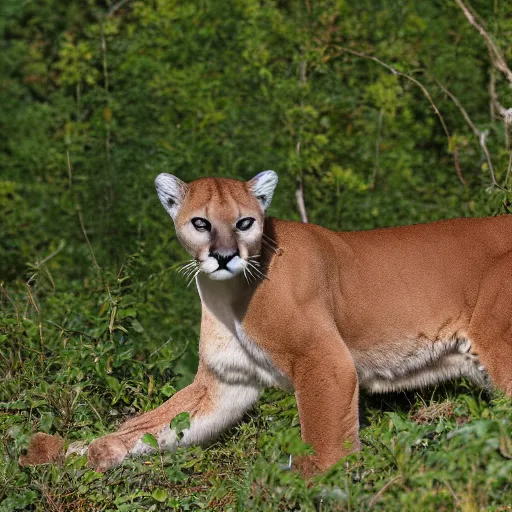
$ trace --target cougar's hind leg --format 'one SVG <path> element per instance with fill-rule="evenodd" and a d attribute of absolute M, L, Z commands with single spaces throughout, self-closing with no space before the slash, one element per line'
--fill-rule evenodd
<path fill-rule="evenodd" d="M 487 372 L 494 386 L 505 392 L 508 396 L 512 397 L 512 290 L 507 282 L 512 272 L 512 255 L 507 255 L 500 260 L 487 274 L 482 282 L 469 327 L 468 334 L 473 343 L 474 351 L 478 354 L 481 364 Z"/>
<path fill-rule="evenodd" d="M 138 455 L 152 451 L 151 447 L 142 441 L 142 437 L 147 433 L 154 435 L 158 442 L 160 450 L 172 450 L 176 447 L 205 442 L 214 438 L 221 432 L 238 421 L 257 399 L 259 394 L 259 388 L 247 384 L 222 382 L 211 371 L 204 367 L 200 367 L 194 382 L 157 408 L 141 415 L 126 422 L 115 432 L 102 437 L 92 442 L 88 450 L 88 466 L 101 471 L 120 465 L 127 455 Z M 171 420 L 181 412 L 189 412 L 191 422 L 190 427 L 183 432 L 183 437 L 180 441 L 175 433 L 170 427 Z"/>

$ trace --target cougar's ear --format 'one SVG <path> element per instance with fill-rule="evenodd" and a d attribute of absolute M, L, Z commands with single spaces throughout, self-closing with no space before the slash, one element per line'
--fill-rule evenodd
<path fill-rule="evenodd" d="M 270 206 L 274 192 L 278 182 L 278 175 L 272 170 L 268 170 L 258 174 L 252 179 L 248 183 L 249 190 L 253 193 L 260 202 L 265 210 Z"/>
<path fill-rule="evenodd" d="M 160 173 L 155 180 L 156 191 L 163 206 L 172 218 L 174 221 L 183 201 L 187 190 L 187 184 L 174 176 L 166 173 Z"/>

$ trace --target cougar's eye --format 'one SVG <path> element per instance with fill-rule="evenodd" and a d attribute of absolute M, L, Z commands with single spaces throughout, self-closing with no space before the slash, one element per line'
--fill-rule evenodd
<path fill-rule="evenodd" d="M 191 220 L 191 221 L 195 229 L 202 232 L 207 231 L 211 231 L 211 223 L 207 220 L 203 218 L 196 217 Z"/>
<path fill-rule="evenodd" d="M 245 231 L 249 229 L 253 224 L 256 220 L 253 218 L 248 217 L 246 218 L 240 219 L 236 224 L 236 228 L 241 231 Z"/>

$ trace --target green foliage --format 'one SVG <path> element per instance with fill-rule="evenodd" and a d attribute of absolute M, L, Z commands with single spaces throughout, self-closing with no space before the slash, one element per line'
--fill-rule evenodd
<path fill-rule="evenodd" d="M 147 433 L 141 438 L 141 441 L 151 447 L 152 449 L 157 450 L 159 449 L 158 442 L 154 435 Z"/>
<path fill-rule="evenodd" d="M 183 435 L 183 431 L 190 427 L 190 416 L 188 412 L 182 412 L 177 415 L 170 423 L 170 428 L 175 431 L 179 439 L 182 439 Z"/>
<path fill-rule="evenodd" d="M 299 220 L 294 196 L 297 180 L 302 179 L 309 220 L 334 229 L 362 229 L 508 211 L 512 200 L 508 188 L 490 187 L 489 162 L 455 103 L 439 88 L 437 81 L 457 97 L 479 131 L 486 133 L 497 182 L 506 184 L 510 155 L 503 123 L 489 116 L 488 80 L 494 74 L 497 94 L 507 108 L 508 83 L 492 69 L 485 43 L 453 2 L 392 2 L 209 0 L 199 2 L 86 0 L 25 2 L 5 0 L 0 4 L 1 125 L 0 129 L 0 510 L 386 510 L 501 510 L 512 502 L 510 402 L 501 397 L 482 397 L 464 383 L 437 390 L 426 403 L 424 394 L 364 398 L 363 449 L 308 485 L 297 474 L 281 470 L 289 455 L 309 452 L 301 441 L 294 397 L 269 391 L 246 421 L 211 446 L 133 460 L 104 476 L 86 468 L 85 457 L 74 456 L 62 467 L 19 468 L 16 461 L 33 430 L 61 434 L 69 440 L 89 440 L 113 429 L 128 416 L 154 408 L 191 380 L 197 365 L 199 298 L 172 269 L 186 257 L 154 192 L 153 179 L 160 172 L 172 172 L 187 181 L 207 175 L 248 179 L 263 169 L 275 169 L 281 178 L 272 209 L 273 215 Z M 473 5 L 507 60 L 511 62 L 512 8 L 509 2 L 474 0 Z M 410 77 L 424 84 L 447 124 L 448 138 L 424 92 Z M 180 432 L 188 427 L 187 415 L 178 415 L 171 425 Z M 453 158 L 457 155 L 466 186 L 458 180 Z M 342 48 L 379 58 L 380 62 L 349 53 Z M 149 434 L 144 440 L 155 449 L 156 439 Z"/>

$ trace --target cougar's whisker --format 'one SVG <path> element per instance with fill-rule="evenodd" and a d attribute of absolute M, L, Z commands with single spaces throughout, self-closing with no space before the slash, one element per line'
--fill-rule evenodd
<path fill-rule="evenodd" d="M 195 268 L 197 265 L 197 261 L 194 259 L 191 260 L 186 262 L 179 266 L 178 270 L 177 268 L 178 273 L 182 275 L 186 273 L 187 270 L 191 268 Z"/>
<path fill-rule="evenodd" d="M 243 272 L 245 278 L 248 284 L 250 284 L 250 282 L 249 278 L 247 274 L 247 267 L 244 267 Z"/>
<path fill-rule="evenodd" d="M 183 274 L 186 280 L 187 279 L 196 271 L 199 269 L 199 266 L 196 265 L 186 270 Z"/>
<path fill-rule="evenodd" d="M 190 279 L 187 285 L 188 288 L 190 285 L 194 280 L 199 273 L 200 272 L 200 268 L 197 268 L 195 272 Z"/>
<path fill-rule="evenodd" d="M 270 237 L 264 233 L 262 233 L 262 241 L 263 239 L 265 240 L 269 243 L 271 243 L 277 249 L 279 249 L 277 242 Z"/>
<path fill-rule="evenodd" d="M 277 253 L 279 248 L 276 246 L 271 245 L 268 241 L 262 238 L 262 243 L 269 249 L 275 253 Z"/>
<path fill-rule="evenodd" d="M 268 277 L 256 267 L 253 263 L 249 262 L 248 263 L 249 268 L 253 268 L 252 269 L 258 276 L 259 277 L 263 279 L 268 279 Z"/>
<path fill-rule="evenodd" d="M 191 266 L 186 268 L 181 271 L 180 270 L 180 275 L 185 276 L 187 275 L 187 273 L 196 268 L 195 266 Z"/>
<path fill-rule="evenodd" d="M 252 264 L 258 267 L 262 266 L 261 265 L 259 260 L 250 258 L 247 260 Z"/>
<path fill-rule="evenodd" d="M 252 280 L 255 280 L 256 279 L 251 270 L 249 266 L 247 266 L 246 269 L 250 276 L 251 276 Z"/>

